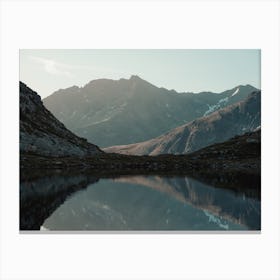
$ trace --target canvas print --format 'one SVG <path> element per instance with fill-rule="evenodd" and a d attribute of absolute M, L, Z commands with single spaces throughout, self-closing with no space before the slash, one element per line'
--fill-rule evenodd
<path fill-rule="evenodd" d="M 256 49 L 100 49 L 21 49 L 20 56 L 19 104 L 20 108 L 20 204 L 19 230 L 24 231 L 76 231 L 113 232 L 118 231 L 159 232 L 240 231 L 261 231 L 261 51 Z"/>

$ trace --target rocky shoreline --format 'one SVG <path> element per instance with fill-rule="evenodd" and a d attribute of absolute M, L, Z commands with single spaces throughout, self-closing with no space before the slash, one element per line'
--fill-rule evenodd
<path fill-rule="evenodd" d="M 22 172 L 26 169 L 42 169 L 81 170 L 86 170 L 91 173 L 99 176 L 103 175 L 124 174 L 128 175 L 135 174 L 172 174 L 176 175 L 185 174 L 195 174 L 195 176 L 201 176 L 212 177 L 217 178 L 221 175 L 236 176 L 246 176 L 248 175 L 260 177 L 261 169 L 261 130 L 248 133 L 241 136 L 237 136 L 223 143 L 215 144 L 199 151 L 185 155 L 171 155 L 145 156 L 135 156 L 103 153 L 87 157 L 53 157 L 39 156 L 35 154 L 30 154 L 22 153 L 20 159 L 20 164 Z"/>

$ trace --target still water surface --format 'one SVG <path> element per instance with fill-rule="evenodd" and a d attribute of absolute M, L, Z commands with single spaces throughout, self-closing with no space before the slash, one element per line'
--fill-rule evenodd
<path fill-rule="evenodd" d="M 217 188 L 188 177 L 133 176 L 122 176 L 114 179 L 110 178 L 100 179 L 83 175 L 70 177 L 57 175 L 49 176 L 34 180 L 22 182 L 21 187 L 21 229 L 44 230 L 115 230 L 196 230 L 260 230 L 260 200 L 256 197 L 248 196 L 241 192 L 236 192 L 221 188 Z"/>

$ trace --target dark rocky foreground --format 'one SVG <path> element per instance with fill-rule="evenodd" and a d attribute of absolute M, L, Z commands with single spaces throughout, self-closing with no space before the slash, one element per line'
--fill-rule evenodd
<path fill-rule="evenodd" d="M 133 156 L 117 154 L 109 154 L 103 153 L 92 156 L 76 157 L 58 157 L 40 156 L 30 153 L 22 153 L 20 161 L 21 168 L 67 169 L 84 169 L 91 170 L 92 173 L 101 174 L 139 174 L 158 173 L 189 174 L 193 173 L 198 174 L 215 174 L 215 178 L 219 174 L 245 174 L 260 176 L 261 162 L 261 130 L 253 132 L 247 133 L 241 136 L 237 136 L 225 142 L 213 145 L 188 155 L 169 155 L 147 156 Z"/>

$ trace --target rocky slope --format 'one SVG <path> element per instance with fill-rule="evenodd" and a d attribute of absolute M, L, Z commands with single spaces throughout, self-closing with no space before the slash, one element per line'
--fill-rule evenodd
<path fill-rule="evenodd" d="M 236 136 L 224 142 L 211 145 L 190 154 L 185 156 L 202 164 L 211 163 L 210 169 L 223 170 L 238 170 L 241 175 L 249 167 L 255 173 L 260 175 L 261 165 L 261 129 L 259 128 L 252 132 L 248 132 L 242 135 Z M 218 177 L 217 173 L 212 175 Z"/>
<path fill-rule="evenodd" d="M 24 84 L 25 83 L 20 82 L 20 150 L 21 156 L 32 155 L 55 157 L 66 156 L 88 156 L 103 153 L 97 146 L 87 142 L 87 140 L 77 136 L 70 131 L 49 112 L 44 106 L 39 95 Z"/>
<path fill-rule="evenodd" d="M 252 131 L 261 125 L 261 95 L 260 90 L 252 93 L 244 100 L 236 103 L 214 112 L 211 114 L 195 120 L 185 125 L 176 128 L 165 134 L 153 139 L 147 141 L 134 144 L 108 147 L 103 150 L 107 152 L 136 155 L 147 155 L 170 154 L 186 154 L 198 150 L 214 143 L 222 142 L 236 135 L 240 135 L 248 131 Z"/>
<path fill-rule="evenodd" d="M 249 85 L 243 86 L 238 86 L 232 89 L 219 94 L 210 92 L 202 92 L 197 94 L 191 93 L 179 93 L 174 90 L 169 90 L 155 86 L 137 76 L 131 76 L 130 79 L 111 80 L 105 79 L 93 80 L 83 87 L 74 86 L 70 88 L 58 90 L 54 93 L 43 100 L 44 104 L 54 115 L 59 120 L 68 128 L 75 133 L 102 147 L 140 142 L 156 137 L 170 130 L 202 116 L 207 115 L 214 111 L 244 99 L 252 92 L 257 89 Z"/>
<path fill-rule="evenodd" d="M 243 135 L 235 137 L 223 143 L 215 144 L 190 154 L 184 155 L 173 155 L 143 156 L 137 156 L 117 154 L 110 154 L 104 153 L 93 156 L 80 158 L 74 157 L 61 157 L 54 160 L 53 158 L 33 155 L 21 155 L 21 167 L 26 169 L 31 168 L 51 169 L 90 170 L 91 174 L 103 175 L 124 174 L 190 174 L 195 177 L 217 180 L 219 181 L 220 176 L 226 175 L 232 177 L 230 181 L 234 182 L 234 178 L 251 175 L 260 176 L 261 164 L 261 153 L 260 149 L 261 145 L 261 136 L 260 129 L 256 131 L 247 133 Z M 236 187 L 233 183 L 232 188 Z M 229 183 L 227 187 L 231 187 Z"/>

